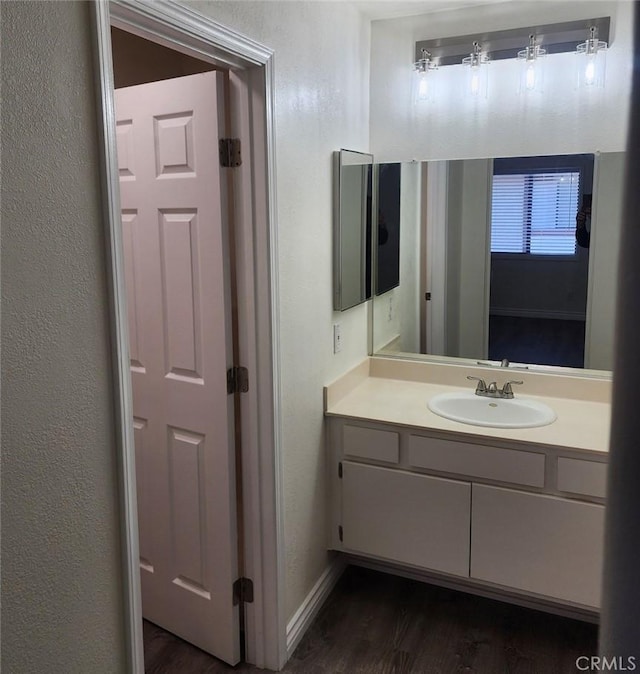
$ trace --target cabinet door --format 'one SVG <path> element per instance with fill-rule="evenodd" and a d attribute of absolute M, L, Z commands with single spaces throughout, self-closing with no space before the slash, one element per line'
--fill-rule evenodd
<path fill-rule="evenodd" d="M 603 551 L 604 506 L 582 503 L 544 495 L 532 494 L 474 484 L 472 502 L 471 577 L 559 599 L 593 607 L 599 607 Z"/>
<path fill-rule="evenodd" d="M 468 577 L 469 569 L 470 484 L 344 461 L 343 466 L 343 504 L 342 521 L 344 550 L 364 554 L 452 574 Z"/>

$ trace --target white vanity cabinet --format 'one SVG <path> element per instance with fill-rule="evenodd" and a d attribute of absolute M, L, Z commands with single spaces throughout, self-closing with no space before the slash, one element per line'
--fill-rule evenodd
<path fill-rule="evenodd" d="M 332 516 L 331 521 L 331 545 L 334 549 L 415 575 L 424 572 L 425 578 L 466 589 L 556 610 L 560 606 L 581 615 L 595 615 L 599 607 L 603 549 L 605 456 L 584 455 L 574 450 L 523 443 L 494 442 L 486 437 L 445 435 L 422 429 L 333 417 L 328 419 L 329 429 Z"/>
<path fill-rule="evenodd" d="M 471 535 L 471 577 L 570 602 L 597 608 L 600 603 L 600 577 L 602 569 L 604 522 L 604 506 L 579 502 L 542 494 L 525 493 L 514 490 L 474 484 Z"/>
<path fill-rule="evenodd" d="M 469 551 L 471 487 L 469 483 L 416 474 L 380 467 L 344 461 L 342 465 L 342 542 L 345 550 L 373 555 L 381 558 L 462 576 L 469 576 Z"/>

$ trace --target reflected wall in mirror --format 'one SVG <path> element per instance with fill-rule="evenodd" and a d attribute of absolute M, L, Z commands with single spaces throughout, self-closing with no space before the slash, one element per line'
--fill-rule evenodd
<path fill-rule="evenodd" d="M 562 366 L 606 370 L 612 369 L 616 269 L 621 216 L 624 153 L 604 153 L 597 155 L 578 155 L 415 162 L 401 164 L 401 214 L 400 283 L 397 288 L 374 298 L 374 353 L 455 357 L 498 363 L 506 357 L 511 363 Z"/>
<path fill-rule="evenodd" d="M 334 311 L 344 311 L 371 298 L 372 228 L 371 224 L 373 155 L 346 150 L 340 150 L 334 154 Z"/>

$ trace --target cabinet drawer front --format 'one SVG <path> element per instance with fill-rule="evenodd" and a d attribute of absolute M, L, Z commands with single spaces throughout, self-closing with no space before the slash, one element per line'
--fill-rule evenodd
<path fill-rule="evenodd" d="M 606 494 L 606 480 L 607 464 L 563 457 L 558 457 L 558 479 L 557 487 L 559 491 L 581 494 L 604 498 Z"/>
<path fill-rule="evenodd" d="M 571 501 L 551 496 L 526 493 L 480 485 L 473 485 L 472 505 L 471 577 L 566 601 L 593 607 L 599 607 L 603 553 L 604 506 Z"/>
<path fill-rule="evenodd" d="M 409 463 L 413 466 L 434 470 L 536 487 L 544 487 L 545 455 L 536 453 L 483 446 L 412 435 L 409 440 Z"/>
<path fill-rule="evenodd" d="M 469 577 L 470 484 L 345 461 L 343 465 L 343 504 L 342 521 L 344 550 L 369 555 L 461 576 Z"/>
<path fill-rule="evenodd" d="M 348 425 L 344 425 L 343 432 L 343 450 L 344 454 L 355 457 L 395 463 L 399 463 L 399 433 Z"/>

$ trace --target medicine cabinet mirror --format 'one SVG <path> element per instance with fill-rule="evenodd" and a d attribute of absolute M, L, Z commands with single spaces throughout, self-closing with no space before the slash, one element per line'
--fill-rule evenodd
<path fill-rule="evenodd" d="M 334 310 L 343 311 L 370 299 L 372 288 L 371 276 L 372 260 L 372 210 L 373 188 L 373 155 L 343 149 L 335 153 L 334 163 Z"/>

